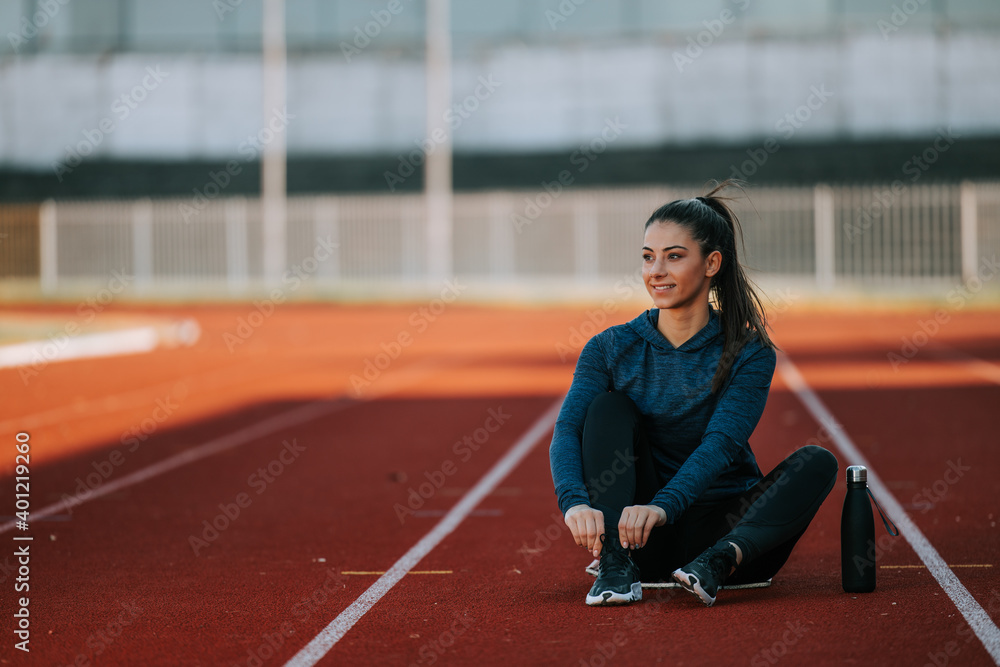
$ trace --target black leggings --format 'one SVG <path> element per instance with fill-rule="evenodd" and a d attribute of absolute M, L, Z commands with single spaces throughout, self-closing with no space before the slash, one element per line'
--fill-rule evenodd
<path fill-rule="evenodd" d="M 822 447 L 806 446 L 794 452 L 752 488 L 741 494 L 709 503 L 694 502 L 674 523 L 653 529 L 646 546 L 632 552 L 644 582 L 668 579 L 673 570 L 692 561 L 706 549 L 723 539 L 738 544 L 743 554 L 742 563 L 726 582 L 733 584 L 763 581 L 773 577 L 783 565 L 835 483 L 838 466 L 835 456 Z M 585 423 L 582 443 L 584 474 L 592 506 L 604 514 L 606 531 L 617 537 L 617 524 L 624 507 L 649 503 L 660 488 L 648 442 L 640 427 L 641 415 L 631 399 L 617 391 L 598 395 L 589 407 Z"/>

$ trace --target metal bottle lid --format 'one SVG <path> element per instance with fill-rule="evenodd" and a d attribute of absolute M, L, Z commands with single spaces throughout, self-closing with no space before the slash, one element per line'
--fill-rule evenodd
<path fill-rule="evenodd" d="M 847 483 L 867 483 L 867 469 L 865 466 L 857 465 L 847 466 Z"/>

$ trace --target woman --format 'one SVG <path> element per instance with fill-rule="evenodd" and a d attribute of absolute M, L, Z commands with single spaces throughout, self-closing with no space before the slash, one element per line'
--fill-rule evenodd
<path fill-rule="evenodd" d="M 730 184 L 728 180 L 700 198 L 673 201 L 654 212 L 646 223 L 642 254 L 644 282 L 655 307 L 626 324 L 612 327 L 593 337 L 582 350 L 571 386 L 558 418 L 550 450 L 550 462 L 559 506 L 576 542 L 600 558 L 597 579 L 585 600 L 591 605 L 625 604 L 641 599 L 641 582 L 672 578 L 711 607 L 721 586 L 767 581 L 780 569 L 835 482 L 838 461 L 827 449 L 811 446 L 797 450 L 767 475 L 762 475 L 748 441 L 764 409 L 775 366 L 775 347 L 767 334 L 764 310 L 736 255 L 739 222 L 719 193 Z M 709 303 L 713 292 L 718 310 Z"/>

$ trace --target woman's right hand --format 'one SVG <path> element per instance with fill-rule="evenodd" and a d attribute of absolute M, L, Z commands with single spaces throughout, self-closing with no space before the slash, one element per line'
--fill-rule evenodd
<path fill-rule="evenodd" d="M 564 521 L 571 531 L 577 544 L 590 550 L 595 558 L 599 558 L 602 547 L 601 537 L 604 533 L 604 524 L 603 513 L 586 505 L 579 505 L 569 508 L 564 517 Z"/>

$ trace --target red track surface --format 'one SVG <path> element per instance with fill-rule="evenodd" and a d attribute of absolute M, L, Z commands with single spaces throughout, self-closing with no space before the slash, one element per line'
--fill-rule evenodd
<path fill-rule="evenodd" d="M 416 307 L 349 307 L 284 305 L 230 351 L 225 339 L 253 309 L 243 306 L 117 311 L 119 315 L 195 317 L 204 329 L 198 345 L 145 355 L 50 364 L 25 384 L 14 369 L 0 370 L 4 399 L 0 469 L 0 514 L 13 513 L 14 433 L 30 432 L 32 510 L 57 502 L 98 469 L 109 473 L 97 488 L 176 454 L 322 398 L 329 402 L 325 414 L 255 438 L 226 451 L 31 523 L 30 656 L 13 649 L 13 531 L 0 535 L 4 664 L 203 665 L 283 664 L 379 578 L 377 574 L 343 574 L 385 571 L 425 535 L 568 387 L 575 357 L 561 360 L 558 344 L 574 347 L 573 331 L 589 321 L 584 309 L 492 309 L 452 306 L 421 332 Z M 915 554 L 900 536 L 880 555 L 877 592 L 853 596 L 840 589 L 839 520 L 844 485 L 838 485 L 770 589 L 723 592 L 710 610 L 683 593 L 646 591 L 645 602 L 625 608 L 588 608 L 582 601 L 592 579 L 582 571 L 589 557 L 571 541 L 558 516 L 548 470 L 547 435 L 471 516 L 416 566 L 415 571 L 402 579 L 338 642 L 320 664 L 791 664 L 993 664 L 948 597 L 924 568 Z M 897 369 L 887 360 L 932 312 L 783 312 L 773 320 L 777 340 L 946 561 L 955 573 L 995 621 L 1000 618 L 1000 573 L 996 559 L 1000 460 L 995 449 L 996 410 L 1000 403 L 1000 313 L 958 311 Z M 765 470 L 818 434 L 818 425 L 778 376 L 752 444 Z M 370 385 L 352 392 L 351 376 L 363 372 L 403 331 L 414 337 L 383 370 L 369 369 Z M 195 554 L 190 537 L 206 538 L 203 525 L 242 498 L 241 514 Z M 508 415 L 477 451 L 456 444 L 485 426 L 490 413 Z M 397 515 L 411 492 L 431 480 L 440 483 L 414 514 Z M 127 432 L 153 430 L 137 447 Z M 61 320 L 74 312 L 35 309 Z"/>

